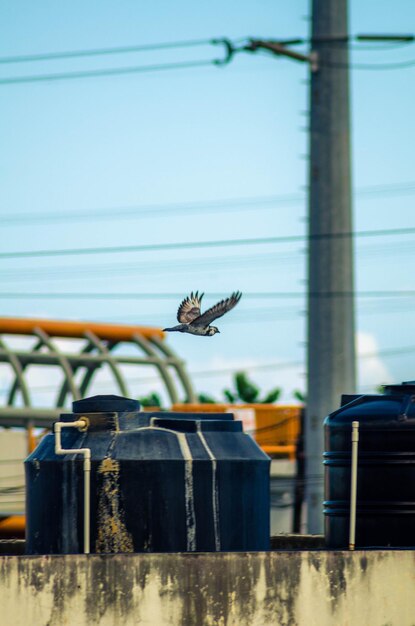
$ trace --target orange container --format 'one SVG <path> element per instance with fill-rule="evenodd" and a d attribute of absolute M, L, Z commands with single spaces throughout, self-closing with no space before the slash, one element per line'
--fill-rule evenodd
<path fill-rule="evenodd" d="M 245 431 L 252 434 L 258 443 L 266 453 L 276 457 L 284 457 L 295 458 L 297 442 L 300 432 L 302 407 L 297 405 L 251 404 L 238 404 L 234 405 L 222 403 L 212 404 L 194 404 L 177 403 L 173 405 L 172 410 L 184 412 L 233 412 L 236 418 L 243 421 Z"/>
<path fill-rule="evenodd" d="M 0 520 L 0 538 L 6 539 L 13 538 L 24 538 L 25 534 L 25 516 L 21 515 L 17 515 L 15 516 L 11 516 Z"/>

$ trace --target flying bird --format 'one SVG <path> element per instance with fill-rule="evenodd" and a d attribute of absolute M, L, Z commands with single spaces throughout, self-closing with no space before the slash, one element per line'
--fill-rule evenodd
<path fill-rule="evenodd" d="M 165 328 L 164 331 L 174 331 L 196 335 L 205 336 L 212 336 L 221 331 L 215 326 L 210 326 L 211 322 L 220 317 L 235 307 L 241 298 L 242 293 L 237 291 L 227 298 L 222 300 L 202 314 L 201 313 L 201 302 L 204 294 L 199 294 L 197 290 L 195 293 L 191 292 L 190 296 L 183 300 L 178 309 L 177 315 L 178 325 L 171 328 Z"/>

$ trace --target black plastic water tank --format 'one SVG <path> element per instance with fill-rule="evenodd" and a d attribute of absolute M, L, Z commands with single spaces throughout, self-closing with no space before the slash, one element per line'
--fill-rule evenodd
<path fill-rule="evenodd" d="M 325 419 L 325 500 L 324 504 L 326 545 L 332 548 L 341 548 L 348 546 L 350 505 L 351 452 L 351 433 L 353 421 L 359 421 L 359 442 L 357 488 L 356 531 L 356 547 L 385 546 L 404 547 L 415 546 L 415 381 L 384 387 L 384 395 L 367 395 L 346 397 L 344 405 Z"/>
<path fill-rule="evenodd" d="M 73 402 L 73 414 L 62 415 L 60 421 L 74 421 L 86 416 L 89 423 L 86 433 L 73 428 L 62 429 L 62 448 L 90 448 L 92 464 L 91 479 L 91 520 L 90 524 L 91 552 L 102 553 L 125 552 L 224 551 L 269 550 L 269 459 L 252 438 L 243 432 L 241 421 L 235 421 L 232 414 L 201 414 L 162 412 L 140 412 L 138 402 L 110 395 Z M 26 548 L 28 554 L 79 553 L 83 552 L 83 458 L 79 455 L 57 456 L 54 451 L 55 435 L 49 433 L 26 460 L 26 513 L 27 517 Z"/>

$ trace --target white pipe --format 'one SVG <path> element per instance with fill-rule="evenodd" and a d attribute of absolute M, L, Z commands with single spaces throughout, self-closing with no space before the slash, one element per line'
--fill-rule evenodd
<path fill-rule="evenodd" d="M 352 443 L 351 460 L 351 478 L 350 501 L 350 511 L 349 534 L 349 550 L 355 550 L 356 513 L 357 487 L 358 454 L 359 430 L 359 421 L 352 421 L 352 432 L 351 439 Z"/>
<path fill-rule="evenodd" d="M 91 461 L 91 451 L 89 448 L 67 449 L 62 448 L 61 443 L 61 434 L 62 428 L 76 428 L 81 431 L 86 431 L 88 427 L 88 419 L 83 417 L 78 420 L 73 422 L 57 422 L 54 424 L 55 442 L 55 452 L 57 455 L 76 454 L 82 454 L 84 457 L 83 465 L 84 479 L 84 554 L 90 554 L 90 483 Z"/>

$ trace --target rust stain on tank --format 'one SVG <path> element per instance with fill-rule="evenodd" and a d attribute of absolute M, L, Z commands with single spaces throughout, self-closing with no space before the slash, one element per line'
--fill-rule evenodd
<path fill-rule="evenodd" d="M 97 472 L 101 474 L 109 472 L 114 472 L 119 473 L 119 462 L 109 457 L 107 457 L 103 459 L 103 460 L 100 464 L 100 465 Z"/>
<path fill-rule="evenodd" d="M 120 553 L 133 552 L 134 550 L 132 537 L 126 528 L 124 512 L 119 487 L 119 473 L 120 471 L 119 462 L 110 457 L 106 457 L 101 462 L 98 469 L 98 474 L 102 476 L 102 482 L 99 493 L 98 511 L 97 518 L 98 528 L 96 546 L 96 553 Z"/>

